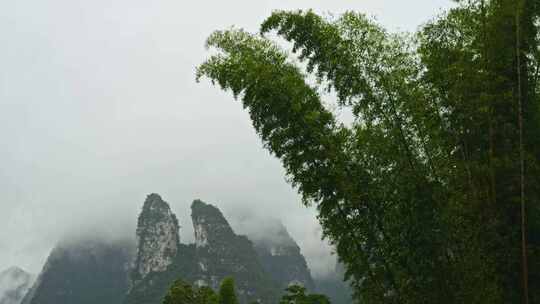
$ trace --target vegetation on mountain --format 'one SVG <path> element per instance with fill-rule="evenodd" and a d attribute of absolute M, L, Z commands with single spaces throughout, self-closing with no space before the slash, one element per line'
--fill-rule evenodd
<path fill-rule="evenodd" d="M 128 287 L 128 276 L 126 270 L 132 262 L 135 250 L 131 240 L 106 241 L 97 239 L 93 237 L 86 237 L 76 240 L 65 240 L 57 245 L 50 254 L 41 272 L 33 285 L 24 297 L 21 303 L 26 304 L 44 304 L 71 303 L 88 304 L 92 303 L 111 304 L 121 303 Z"/>
<path fill-rule="evenodd" d="M 196 298 L 199 299 L 199 303 L 202 304 L 215 304 L 219 303 L 219 297 L 213 290 L 213 289 L 207 286 L 203 286 L 203 287 L 198 288 L 196 292 Z"/>
<path fill-rule="evenodd" d="M 233 231 L 228 222 L 218 208 L 210 204 L 205 203 L 199 200 L 195 200 L 192 205 L 192 220 L 194 225 L 197 261 L 200 267 L 198 279 L 203 281 L 209 286 L 215 289 L 219 288 L 220 281 L 227 277 L 234 277 L 236 287 L 238 291 L 239 302 L 246 303 L 256 298 L 265 303 L 271 303 L 277 301 L 281 293 L 279 286 L 265 270 L 258 256 L 253 244 L 246 236 L 238 235 Z"/>
<path fill-rule="evenodd" d="M 286 290 L 287 294 L 282 297 L 280 304 L 330 304 L 330 300 L 327 296 L 320 294 L 306 294 L 306 290 L 303 286 L 297 285 L 290 285 Z"/>
<path fill-rule="evenodd" d="M 179 304 L 186 303 L 184 304 L 192 303 L 196 303 L 195 298 L 195 294 L 191 285 L 187 283 L 182 280 L 176 280 L 170 288 L 163 300 L 163 304 Z"/>
<path fill-rule="evenodd" d="M 164 298 L 162 304 L 239 304 L 236 294 L 234 279 L 231 277 L 225 277 L 221 283 L 218 294 L 216 294 L 212 288 L 206 286 L 195 288 L 188 283 L 180 279 L 175 281 L 171 286 Z M 327 296 L 320 294 L 306 294 L 306 288 L 300 285 L 290 285 L 286 290 L 287 293 L 281 298 L 279 304 L 330 304 L 330 300 Z M 260 303 L 258 300 L 253 303 Z"/>
<path fill-rule="evenodd" d="M 123 300 L 123 304 L 137 304 L 160 303 L 164 296 L 173 282 L 180 278 L 187 282 L 191 283 L 195 281 L 199 272 L 196 261 L 197 261 L 196 249 L 193 244 L 187 245 L 179 243 L 178 252 L 172 264 L 168 267 L 166 271 L 149 273 L 145 278 L 135 283 L 127 292 Z M 132 269 L 131 272 L 137 271 Z"/>
<path fill-rule="evenodd" d="M 279 282 L 279 289 L 283 290 L 291 284 L 300 284 L 310 291 L 315 290 L 315 285 L 312 277 L 311 272 L 299 246 L 289 234 L 287 230 L 280 221 L 274 221 L 270 220 L 265 224 L 264 231 L 264 235 L 247 236 L 252 240 L 260 262 L 264 269 L 275 282 Z"/>
<path fill-rule="evenodd" d="M 540 98 L 539 91 L 540 55 L 538 39 L 540 2 L 531 0 L 472 0 L 457 1 L 457 6 L 423 26 L 416 35 L 392 34 L 363 14 L 348 12 L 337 18 L 319 16 L 311 11 L 275 11 L 261 26 L 261 36 L 234 29 L 213 32 L 206 43 L 219 51 L 198 67 L 197 78 L 206 77 L 241 100 L 266 148 L 281 160 L 291 182 L 302 195 L 305 204 L 317 206 L 324 234 L 336 248 L 359 303 L 524 303 L 540 301 L 540 165 Z M 335 92 L 339 106 L 352 109 L 354 121 L 350 126 L 340 123 L 322 101 L 324 91 Z M 292 53 L 286 51 L 264 35 L 272 31 L 292 44 Z M 305 63 L 306 72 L 293 58 Z"/>
<path fill-rule="evenodd" d="M 221 283 L 219 291 L 219 304 L 237 304 L 239 303 L 237 297 L 235 287 L 234 279 L 231 277 L 225 277 Z"/>
<path fill-rule="evenodd" d="M 163 300 L 162 304 L 218 304 L 218 295 L 210 288 L 205 286 L 198 288 L 194 288 L 188 283 L 182 280 L 176 280 L 172 285 Z"/>

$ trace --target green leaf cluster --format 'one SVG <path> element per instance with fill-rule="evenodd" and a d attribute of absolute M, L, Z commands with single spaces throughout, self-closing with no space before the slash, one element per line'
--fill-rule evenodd
<path fill-rule="evenodd" d="M 290 285 L 286 290 L 287 294 L 283 296 L 279 304 L 330 304 L 330 300 L 327 296 L 320 294 L 306 294 L 306 290 L 304 287 L 297 285 Z"/>
<path fill-rule="evenodd" d="M 226 277 L 221 283 L 220 289 L 219 292 L 219 304 L 239 304 L 236 294 L 234 280 L 232 277 Z"/>
<path fill-rule="evenodd" d="M 205 286 L 198 288 L 194 288 L 188 283 L 182 280 L 176 280 L 173 284 L 164 298 L 162 303 L 165 304 L 216 304 L 221 303 L 218 299 L 218 295 L 209 287 Z"/>

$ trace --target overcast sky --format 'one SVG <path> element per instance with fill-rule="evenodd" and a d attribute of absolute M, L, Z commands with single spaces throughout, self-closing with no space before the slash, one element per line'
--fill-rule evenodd
<path fill-rule="evenodd" d="M 286 182 L 280 163 L 264 150 L 240 104 L 205 81 L 198 84 L 194 81 L 194 68 L 208 56 L 203 44 L 211 31 L 235 25 L 254 32 L 273 9 L 313 8 L 317 11 L 338 14 L 347 10 L 361 11 L 374 16 L 389 29 L 412 31 L 451 3 L 446 0 L 289 0 L 198 1 L 166 0 L 99 0 L 85 1 L 63 0 L 0 0 L 0 270 L 12 265 L 18 265 L 34 273 L 39 272 L 50 249 L 64 233 L 83 233 L 96 227 L 111 234 L 134 235 L 136 218 L 147 193 L 157 192 L 170 204 L 180 220 L 182 241 L 189 242 L 193 239 L 189 205 L 196 197 L 218 206 L 238 230 L 241 220 L 253 215 L 280 218 L 300 245 L 314 274 L 320 275 L 333 268 L 334 260 L 327 245 L 322 242 L 314 210 L 302 207 L 297 194 Z"/>

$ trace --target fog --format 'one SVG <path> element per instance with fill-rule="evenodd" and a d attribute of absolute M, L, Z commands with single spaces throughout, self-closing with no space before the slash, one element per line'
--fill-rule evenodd
<path fill-rule="evenodd" d="M 24 271 L 16 267 L 11 267 L 8 269 L 0 272 L 0 300 L 2 304 L 17 304 L 20 297 L 24 295 L 31 286 L 34 280 L 34 276 L 26 274 Z"/>
<path fill-rule="evenodd" d="M 98 0 L 90 1 L 57 0 L 41 1 L 0 1 L 0 140 L 0 270 L 15 264 L 34 273 L 39 272 L 50 250 L 63 235 L 98 233 L 112 237 L 134 237 L 136 218 L 148 193 L 157 192 L 170 204 L 180 220 L 182 242 L 190 242 L 193 238 L 189 207 L 193 199 L 199 198 L 220 208 L 236 230 L 257 225 L 241 225 L 247 216 L 280 219 L 303 250 L 314 276 L 321 276 L 333 270 L 335 261 L 330 248 L 321 238 L 321 229 L 316 219 L 316 210 L 302 206 L 299 197 L 286 181 L 281 164 L 264 150 L 252 127 L 248 116 L 231 96 L 210 85 L 207 81 L 197 84 L 194 80 L 195 67 L 208 56 L 203 44 L 211 31 L 235 25 L 254 32 L 273 9 L 313 8 L 317 11 L 338 14 L 347 10 L 361 11 L 374 16 L 389 29 L 412 31 L 451 3 L 445 0 L 373 0 L 351 1 L 345 0 L 247 1 Z"/>

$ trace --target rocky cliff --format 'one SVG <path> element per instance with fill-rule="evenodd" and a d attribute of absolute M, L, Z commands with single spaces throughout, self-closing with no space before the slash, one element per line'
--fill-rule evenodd
<path fill-rule="evenodd" d="M 175 215 L 171 210 L 169 205 L 157 194 L 150 194 L 146 199 L 138 219 L 136 232 L 137 240 L 136 262 L 131 270 L 130 279 L 130 285 L 123 302 L 129 304 L 139 304 L 160 303 L 172 282 L 179 278 L 192 282 L 197 271 L 196 264 L 195 245 L 181 245 L 179 235 L 179 224 Z"/>
<path fill-rule="evenodd" d="M 295 284 L 299 284 L 311 291 L 315 290 L 315 285 L 306 261 L 301 252 L 300 248 L 280 221 L 276 220 L 266 220 L 264 225 L 265 229 L 264 233 L 256 235 L 248 235 L 254 242 L 257 253 L 262 264 L 265 269 L 272 277 L 274 281 L 279 282 L 281 289 L 285 289 L 288 285 Z"/>
<path fill-rule="evenodd" d="M 24 296 L 31 286 L 33 279 L 32 275 L 17 267 L 12 267 L 4 271 L 0 272 L 0 304 L 20 304 Z"/>
<path fill-rule="evenodd" d="M 133 242 L 128 240 L 112 242 L 85 238 L 77 240 L 66 240 L 57 245 L 50 254 L 40 274 L 22 302 L 24 304 L 93 304 L 97 303 L 104 304 L 116 304 L 121 302 L 127 289 L 128 279 L 127 275 L 129 266 L 131 264 L 134 250 Z"/>
<path fill-rule="evenodd" d="M 176 250 L 167 250 L 175 255 L 166 254 L 166 263 L 159 263 L 164 266 L 157 268 L 147 267 L 146 263 L 137 263 L 132 271 L 137 279 L 128 293 L 124 304 L 156 304 L 160 303 L 168 288 L 174 280 L 181 278 L 198 286 L 209 286 L 217 290 L 222 279 L 227 276 L 234 276 L 239 297 L 242 303 L 259 300 L 265 303 L 270 303 L 277 299 L 279 291 L 276 285 L 265 271 L 259 260 L 252 243 L 244 236 L 236 235 L 223 215 L 216 207 L 196 199 L 191 206 L 195 237 L 195 244 L 185 244 L 177 243 Z M 175 238 L 173 233 L 160 233 L 156 227 L 168 227 L 172 223 L 171 218 L 175 218 L 168 207 L 162 205 L 160 215 L 152 214 L 157 220 L 149 220 L 145 218 L 151 215 L 144 208 L 139 218 L 139 225 L 136 231 L 153 231 L 144 243 L 139 241 L 137 257 L 137 261 L 144 260 L 141 256 L 150 257 L 154 256 L 149 248 L 160 248 L 159 243 L 171 243 Z M 161 206 L 164 202 L 159 199 Z M 141 269 L 150 269 L 147 272 Z M 146 272 L 144 276 L 139 275 Z"/>
<path fill-rule="evenodd" d="M 217 289 L 220 282 L 225 276 L 234 276 L 239 297 L 244 302 L 248 300 L 259 300 L 267 303 L 277 299 L 279 292 L 278 285 L 264 269 L 259 259 L 252 242 L 245 236 L 235 234 L 220 210 L 214 206 L 203 202 L 199 200 L 195 200 L 192 205 L 192 219 L 194 227 L 199 269 L 200 273 L 196 281 L 196 285 L 207 285 L 213 288 Z"/>
<path fill-rule="evenodd" d="M 174 261 L 178 252 L 179 240 L 179 224 L 177 218 L 172 212 L 168 204 L 157 194 L 149 194 L 145 200 L 142 211 L 139 215 L 136 233 L 137 245 L 137 254 L 134 269 L 132 273 L 132 283 L 135 284 L 151 272 L 164 272 Z"/>

